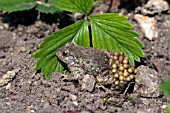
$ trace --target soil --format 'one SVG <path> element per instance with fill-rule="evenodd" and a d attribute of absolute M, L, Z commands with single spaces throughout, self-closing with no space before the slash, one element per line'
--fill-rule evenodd
<path fill-rule="evenodd" d="M 32 54 L 38 50 L 38 46 L 43 40 L 47 36 L 53 32 L 73 22 L 76 18 L 73 19 L 67 13 L 63 14 L 55 14 L 57 16 L 40 14 L 41 19 L 37 17 L 38 13 L 33 10 L 29 10 L 31 11 L 26 11 L 7 14 L 1 14 L 0 19 L 0 77 L 10 72 L 15 74 L 15 77 L 6 85 L 0 87 L 0 113 L 104 113 L 102 112 L 111 113 L 163 113 L 168 102 L 165 96 L 161 94 L 155 97 L 149 97 L 141 96 L 137 90 L 137 92 L 133 92 L 126 97 L 119 98 L 122 102 L 119 106 L 116 102 L 104 103 L 103 100 L 106 96 L 105 92 L 99 91 L 95 92 L 81 91 L 79 83 L 69 82 L 64 82 L 59 79 L 59 73 L 53 73 L 52 77 L 49 81 L 44 78 L 39 71 L 34 71 L 34 66 L 37 59 L 32 58 Z M 144 51 L 147 57 L 142 59 L 140 63 L 136 63 L 137 67 L 145 66 L 140 69 L 140 77 L 143 74 L 150 73 L 153 75 L 158 77 L 159 81 L 161 81 L 166 78 L 170 73 L 170 14 L 169 15 L 170 10 L 161 14 L 156 14 L 152 16 L 156 18 L 157 22 L 159 37 L 155 40 L 151 41 L 146 38 L 140 28 L 138 23 L 134 20 L 135 6 L 134 10 L 130 10 L 122 8 L 117 9 L 118 12 L 126 11 L 125 15 L 129 16 L 129 21 L 134 25 L 134 29 L 142 35 L 139 38 L 145 45 Z M 55 21 L 54 18 L 58 18 L 59 21 Z M 64 17 L 58 17 L 62 15 Z"/>

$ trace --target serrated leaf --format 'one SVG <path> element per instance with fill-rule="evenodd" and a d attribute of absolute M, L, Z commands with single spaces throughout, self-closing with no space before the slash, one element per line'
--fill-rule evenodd
<path fill-rule="evenodd" d="M 37 1 L 37 5 L 36 10 L 37 10 L 43 13 L 51 13 L 52 14 L 57 12 L 61 12 L 63 11 L 59 9 L 52 5 L 53 4 L 48 3 L 44 3 L 39 1 L 38 3 Z"/>
<path fill-rule="evenodd" d="M 68 42 L 73 42 L 77 43 L 77 44 L 85 47 L 89 47 L 90 45 L 89 35 L 88 26 L 85 20 L 81 20 L 81 21 L 75 23 L 67 27 L 56 32 L 45 38 L 41 45 L 39 46 L 39 50 L 33 54 L 34 59 L 35 58 L 39 58 L 40 59 L 36 62 L 35 69 L 37 70 L 41 69 L 41 72 L 44 76 L 45 74 L 46 79 L 48 79 L 50 78 L 52 73 L 56 70 L 56 71 L 61 72 L 63 71 L 63 67 L 62 66 L 58 61 L 57 57 L 55 54 L 56 49 L 64 45 Z"/>
<path fill-rule="evenodd" d="M 127 57 L 128 55 L 131 64 L 134 65 L 134 60 L 139 61 L 140 61 L 140 58 L 138 57 L 144 57 L 144 54 L 141 48 L 145 47 L 144 46 L 137 38 L 134 38 L 140 35 L 136 32 L 132 30 L 133 26 L 127 21 L 127 17 L 118 15 L 117 13 L 105 13 L 107 14 L 102 14 L 98 15 L 90 16 L 91 27 L 92 33 L 92 41 L 93 47 L 98 48 L 104 49 L 108 49 L 114 51 L 120 51 L 124 52 Z"/>
<path fill-rule="evenodd" d="M 87 15 L 91 11 L 94 0 L 49 0 L 52 4 L 58 8 L 60 8 L 60 9 L 72 12 L 82 13 Z"/>
<path fill-rule="evenodd" d="M 10 12 L 17 11 L 27 10 L 31 9 L 36 6 L 35 0 L 0 0 L 0 10 L 2 10 L 6 12 Z"/>

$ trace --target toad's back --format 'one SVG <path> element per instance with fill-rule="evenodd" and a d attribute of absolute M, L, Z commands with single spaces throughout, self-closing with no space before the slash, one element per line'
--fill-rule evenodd
<path fill-rule="evenodd" d="M 60 60 L 61 60 L 67 64 L 73 66 L 82 68 L 85 72 L 85 73 L 90 74 L 95 76 L 103 71 L 108 69 L 108 57 L 106 53 L 104 51 L 92 48 L 86 48 L 79 46 L 75 45 L 72 43 L 68 43 L 67 45 L 62 47 L 57 50 L 57 53 L 56 53 Z"/>

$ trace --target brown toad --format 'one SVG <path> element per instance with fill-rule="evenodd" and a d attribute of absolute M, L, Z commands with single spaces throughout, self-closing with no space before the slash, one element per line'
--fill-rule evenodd
<path fill-rule="evenodd" d="M 97 49 L 91 48 L 86 48 L 76 45 L 72 43 L 67 43 L 66 46 L 64 46 L 58 49 L 57 50 L 56 54 L 60 60 L 67 64 L 67 66 L 71 72 L 75 74 L 75 76 L 78 76 L 75 71 L 84 71 L 80 73 L 87 74 L 88 74 L 96 76 L 100 73 L 108 69 L 108 55 L 102 51 L 101 51 Z"/>
<path fill-rule="evenodd" d="M 91 91 L 92 91 L 95 84 L 95 82 L 97 82 L 97 86 L 101 86 L 103 89 L 108 91 L 109 90 L 105 87 L 108 87 L 110 92 L 110 90 L 119 90 L 125 87 L 126 84 L 127 86 L 127 82 L 126 80 L 124 81 L 125 78 L 128 78 L 121 75 L 119 73 L 116 79 L 115 74 L 117 73 L 112 71 L 115 70 L 123 73 L 123 70 L 119 70 L 119 66 L 120 67 L 123 65 L 118 61 L 119 60 L 114 59 L 115 57 L 114 53 L 108 50 L 101 50 L 93 48 L 86 48 L 76 45 L 73 43 L 67 43 L 66 45 L 58 49 L 57 48 L 56 54 L 59 59 L 66 64 L 67 64 L 68 69 L 71 71 L 71 75 L 67 76 L 67 74 L 64 78 L 64 80 L 81 80 L 85 85 L 89 85 L 89 81 L 93 84 L 87 88 L 84 89 Z M 118 67 L 116 68 L 112 66 L 112 62 L 115 63 L 116 63 L 118 62 L 118 64 L 114 64 Z M 123 55 L 123 53 L 121 53 L 120 56 L 121 58 Z M 118 58 L 119 53 L 115 52 L 117 55 Z M 110 60 L 112 60 L 111 64 L 110 61 Z M 90 81 L 91 80 L 96 80 L 94 81 Z M 126 71 L 128 70 L 126 69 L 125 69 Z M 87 89 L 90 88 L 92 89 Z"/>

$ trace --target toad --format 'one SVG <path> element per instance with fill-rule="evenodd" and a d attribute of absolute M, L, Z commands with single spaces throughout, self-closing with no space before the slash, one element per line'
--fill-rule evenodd
<path fill-rule="evenodd" d="M 93 90 L 95 86 L 103 89 L 108 92 L 115 91 L 121 91 L 125 89 L 127 87 L 128 83 L 134 80 L 134 76 L 137 72 L 137 70 L 132 67 L 128 62 L 128 57 L 124 56 L 123 52 L 113 52 L 109 50 L 100 50 L 92 47 L 88 48 L 82 47 L 77 45 L 73 43 L 67 43 L 66 45 L 61 47 L 57 49 L 56 54 L 59 60 L 60 60 L 66 64 L 71 73 L 70 75 L 65 75 L 64 73 L 64 76 L 63 80 L 73 81 L 74 80 L 80 80 L 81 83 L 83 88 L 89 91 L 93 91 Z"/>

